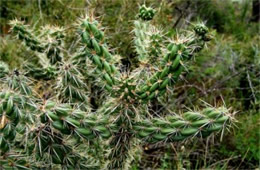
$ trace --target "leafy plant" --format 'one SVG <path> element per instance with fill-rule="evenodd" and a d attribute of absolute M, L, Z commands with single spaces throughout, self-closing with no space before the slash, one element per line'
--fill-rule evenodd
<path fill-rule="evenodd" d="M 78 33 L 77 38 L 82 40 L 71 44 L 71 48 L 77 48 L 76 53 L 72 54 L 65 43 L 66 29 L 46 26 L 39 30 L 32 30 L 22 22 L 15 20 L 11 22 L 12 30 L 28 49 L 33 50 L 38 57 L 37 63 L 26 63 L 21 69 L 9 70 L 5 64 L 0 64 L 1 77 L 0 110 L 0 130 L 1 168 L 38 168 L 89 169 L 105 167 L 109 169 L 124 169 L 129 167 L 140 144 L 152 143 L 153 144 L 191 140 L 195 137 L 207 137 L 226 128 L 233 119 L 227 108 L 223 107 L 217 108 L 208 105 L 202 111 L 189 111 L 182 114 L 172 114 L 172 110 L 162 109 L 161 113 L 154 114 L 154 102 L 162 104 L 165 98 L 173 91 L 173 87 L 190 59 L 205 46 L 206 42 L 210 40 L 208 29 L 202 24 L 195 25 L 193 30 L 182 36 L 178 35 L 175 39 L 164 37 L 162 32 L 152 25 L 151 20 L 155 13 L 154 9 L 141 6 L 134 30 L 135 36 L 134 41 L 139 61 L 139 67 L 128 69 L 121 64 L 119 55 L 113 55 L 106 42 L 104 30 L 92 14 L 80 19 L 75 27 Z M 38 80 L 43 87 L 39 88 Z"/>
<path fill-rule="evenodd" d="M 233 154 L 241 155 L 245 161 L 259 163 L 260 157 L 260 151 L 259 142 L 260 134 L 258 130 L 257 131 L 259 124 L 259 114 L 257 114 L 247 113 L 253 115 L 250 117 L 243 116 L 240 120 L 242 122 L 246 122 L 242 124 L 241 125 L 239 129 L 238 128 L 234 135 L 234 139 L 229 142 L 229 144 L 223 145 L 220 150 L 221 154 L 224 154 L 229 156 Z M 235 148 L 235 150 L 230 150 L 229 148 Z M 251 124 L 250 125 L 250 126 L 247 125 Z"/>

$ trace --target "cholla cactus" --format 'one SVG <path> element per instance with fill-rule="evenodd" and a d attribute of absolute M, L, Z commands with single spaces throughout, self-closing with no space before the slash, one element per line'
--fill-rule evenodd
<path fill-rule="evenodd" d="M 178 79 L 185 66 L 195 53 L 202 49 L 208 38 L 208 29 L 203 25 L 195 26 L 194 30 L 183 38 L 167 39 L 158 28 L 152 25 L 151 20 L 155 14 L 155 10 L 142 6 L 138 18 L 134 23 L 135 43 L 137 53 L 141 67 L 135 68 L 133 72 L 120 70 L 118 56 L 112 54 L 106 42 L 104 33 L 98 21 L 91 14 L 81 19 L 77 25 L 77 31 L 81 41 L 75 54 L 71 55 L 66 49 L 63 41 L 65 33 L 63 29 L 50 27 L 45 27 L 38 31 L 31 30 L 20 21 L 12 21 L 13 31 L 23 43 L 38 55 L 38 63 L 30 63 L 19 70 L 9 70 L 7 65 L 0 63 L 0 76 L 1 80 L 0 89 L 0 128 L 1 168 L 29 169 L 33 168 L 92 169 L 106 168 L 111 169 L 125 169 L 129 167 L 135 153 L 141 143 L 150 144 L 187 141 L 195 137 L 206 137 L 216 132 L 221 131 L 230 125 L 232 118 L 229 110 L 224 107 L 217 108 L 209 106 L 200 111 L 189 111 L 182 114 L 172 114 L 172 110 L 163 110 L 168 116 L 164 117 L 152 115 L 150 108 L 154 100 L 166 97 Z M 43 88 L 39 90 L 37 81 L 44 82 L 51 88 Z"/>

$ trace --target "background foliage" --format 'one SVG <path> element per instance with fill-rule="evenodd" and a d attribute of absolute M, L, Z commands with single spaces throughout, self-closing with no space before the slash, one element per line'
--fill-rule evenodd
<path fill-rule="evenodd" d="M 173 1 L 167 0 L 145 0 L 146 4 L 158 9 L 154 22 L 161 25 L 162 30 L 170 30 L 168 34 L 173 35 L 181 29 L 190 27 L 192 22 L 203 21 L 214 34 L 214 39 L 209 45 L 208 49 L 204 49 L 198 56 L 195 64 L 188 68 L 187 73 L 182 76 L 183 81 L 179 81 L 175 89 L 175 96 L 168 104 L 178 111 L 184 108 L 198 108 L 201 100 L 216 106 L 225 104 L 238 112 L 236 116 L 238 123 L 230 132 L 225 134 L 221 142 L 211 139 L 190 145 L 173 144 L 169 146 L 150 146 L 142 155 L 138 164 L 132 165 L 133 169 L 145 168 L 176 169 L 186 168 L 190 169 L 215 168 L 219 169 L 236 168 L 246 169 L 259 167 L 260 159 L 260 135 L 259 131 L 260 121 L 259 113 L 260 97 L 260 55 L 259 22 L 252 22 L 252 1 L 244 0 L 237 1 L 211 0 L 203 0 L 191 1 L 177 0 Z M 103 26 L 108 27 L 105 31 L 108 36 L 110 46 L 114 48 L 115 53 L 119 53 L 123 56 L 122 60 L 126 67 L 136 62 L 136 54 L 132 45 L 132 38 L 133 21 L 139 6 L 143 1 L 137 0 L 41 0 L 0 0 L 0 60 L 7 62 L 13 68 L 19 68 L 24 61 L 33 59 L 33 54 L 11 38 L 9 32 L 9 21 L 15 18 L 22 19 L 28 24 L 38 27 L 49 24 L 59 25 L 67 29 L 67 25 L 74 23 L 76 19 L 87 11 L 93 10 L 96 16 L 100 17 Z M 73 41 L 70 37 L 65 41 Z"/>

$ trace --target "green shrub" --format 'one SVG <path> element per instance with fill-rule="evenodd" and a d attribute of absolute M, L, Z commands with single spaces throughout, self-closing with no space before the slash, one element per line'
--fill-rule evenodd
<path fill-rule="evenodd" d="M 260 161 L 260 150 L 259 139 L 260 141 L 259 123 L 260 117 L 258 112 L 254 113 L 256 114 L 250 113 L 247 114 L 254 114 L 252 115 L 245 115 L 239 119 L 240 122 L 244 122 L 239 125 L 239 128 L 235 129 L 234 135 L 227 144 L 222 146 L 221 150 L 221 154 L 222 153 L 229 156 L 234 155 L 241 155 L 245 162 L 247 161 L 259 163 Z M 230 149 L 230 148 L 235 148 L 231 150 Z"/>

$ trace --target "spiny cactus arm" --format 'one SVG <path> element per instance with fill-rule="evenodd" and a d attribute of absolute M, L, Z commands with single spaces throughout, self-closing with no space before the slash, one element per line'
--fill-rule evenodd
<path fill-rule="evenodd" d="M 129 151 L 131 147 L 132 143 L 131 145 L 132 137 L 133 137 L 132 134 L 127 132 L 127 129 L 121 127 L 115 135 L 110 142 L 111 150 L 108 157 L 109 161 L 107 167 L 107 169 L 124 169 L 126 160 L 130 158 Z"/>
<path fill-rule="evenodd" d="M 200 112 L 187 112 L 182 115 L 175 116 L 171 116 L 164 118 L 155 118 L 151 120 L 146 120 L 142 122 L 138 123 L 134 126 L 136 137 L 137 137 L 149 143 L 164 142 L 171 142 L 182 141 L 196 137 L 206 137 L 214 133 L 225 129 L 229 125 L 233 118 L 229 113 L 228 109 L 224 108 L 216 108 L 210 107 L 206 108 Z"/>
<path fill-rule="evenodd" d="M 40 39 L 40 38 L 34 35 L 32 30 L 27 27 L 29 26 L 25 25 L 24 24 L 24 23 L 16 19 L 12 21 L 11 20 L 10 24 L 12 27 L 12 31 L 17 34 L 18 38 L 19 39 L 25 42 L 25 45 L 29 47 L 31 50 L 39 52 L 44 52 L 45 48 Z"/>
<path fill-rule="evenodd" d="M 110 146 L 108 157 L 107 166 L 106 164 L 106 169 L 127 169 L 128 166 L 132 159 L 132 155 L 129 153 L 135 149 L 136 147 L 136 143 L 134 138 L 133 137 L 133 133 L 129 130 L 132 129 L 132 123 L 136 121 L 135 120 L 137 116 L 136 109 L 134 104 L 129 104 L 132 102 L 130 101 L 124 101 L 127 99 L 123 98 L 117 98 L 111 97 L 98 109 L 97 114 L 101 114 L 102 113 L 109 116 L 109 117 L 111 121 L 111 126 L 110 126 L 113 133 L 113 134 L 109 143 L 109 148 Z"/>
<path fill-rule="evenodd" d="M 42 28 L 41 32 L 45 31 L 48 34 L 46 35 L 45 36 L 45 42 L 46 42 L 45 46 L 46 50 L 45 50 L 47 58 L 49 59 L 51 64 L 54 65 L 57 63 L 62 62 L 63 60 L 63 55 L 64 55 L 62 51 L 63 51 L 64 41 L 65 33 L 64 29 L 59 27 L 54 27 L 46 26 Z"/>
<path fill-rule="evenodd" d="M 161 46 L 163 40 L 163 36 L 161 31 L 159 30 L 154 26 L 150 23 L 146 21 L 142 21 L 136 20 L 134 23 L 134 29 L 135 37 L 134 41 L 136 52 L 137 52 L 139 61 L 144 64 L 148 63 L 149 61 L 152 62 L 156 61 L 157 57 L 161 55 L 162 51 Z"/>
<path fill-rule="evenodd" d="M 41 123 L 45 123 L 49 122 L 53 128 L 57 130 L 66 135 L 71 135 L 88 140 L 92 140 L 98 137 L 105 139 L 109 138 L 111 136 L 111 132 L 108 118 L 106 117 L 101 117 L 93 114 L 89 115 L 86 111 L 84 111 L 77 109 L 72 109 L 70 105 L 68 104 L 56 104 L 55 102 L 51 101 L 47 101 L 43 107 L 44 111 L 41 115 Z"/>
<path fill-rule="evenodd" d="M 35 107 L 25 112 L 28 108 L 28 101 L 23 98 L 18 98 L 17 93 L 1 93 L 1 97 L 5 98 L 0 100 L 1 107 L 4 109 L 0 115 L 0 123 L 1 127 L 0 132 L 0 137 L 1 154 L 12 153 L 19 152 L 20 157 L 29 155 L 33 155 L 33 158 L 44 160 L 47 161 L 40 164 L 37 159 L 35 162 L 28 162 L 28 166 L 32 167 L 43 168 L 51 167 L 55 164 L 60 164 L 65 167 L 77 167 L 80 169 L 92 169 L 96 167 L 85 154 L 76 153 L 73 149 L 75 146 L 71 145 L 70 138 L 63 139 L 63 136 L 70 135 L 74 136 L 78 141 L 77 145 L 82 144 L 83 138 L 91 141 L 98 137 L 105 139 L 111 135 L 107 128 L 105 130 L 104 119 L 99 119 L 94 116 L 89 116 L 85 118 L 86 112 L 75 110 L 71 111 L 69 116 L 65 116 L 71 107 L 67 104 L 59 105 L 54 105 L 57 103 L 49 101 L 43 106 L 39 107 Z M 14 167 L 20 165 L 14 162 L 14 164 L 2 164 L 4 165 Z M 31 122 L 28 113 L 32 113 L 33 119 Z M 6 157 L 9 162 L 13 162 L 10 157 Z M 77 127 L 79 122 L 82 120 L 81 127 Z M 63 121 L 62 127 L 58 122 Z M 59 115 L 60 119 L 56 119 Z M 63 125 L 67 129 L 63 129 Z M 16 143 L 20 142 L 19 146 Z M 19 148 L 20 145 L 24 147 Z"/>
<path fill-rule="evenodd" d="M 202 37 L 208 37 L 206 26 L 199 34 L 195 29 L 190 38 L 182 40 L 181 39 L 174 42 L 169 43 L 167 47 L 168 52 L 166 54 L 162 59 L 159 71 L 155 72 L 154 75 L 144 84 L 138 85 L 137 91 L 136 93 L 142 101 L 146 102 L 152 99 L 165 93 L 168 86 L 172 86 L 175 84 L 184 68 L 185 62 L 191 59 L 194 54 L 199 51 L 204 47 L 206 41 L 211 40 Z"/>
<path fill-rule="evenodd" d="M 183 69 L 183 67 L 181 63 L 182 57 L 182 51 L 184 50 L 183 46 L 175 44 L 174 45 L 174 46 L 171 51 L 170 51 L 165 55 L 163 59 L 163 63 L 161 68 L 160 71 L 155 72 L 151 78 L 143 85 L 139 86 L 137 93 L 139 95 L 139 99 L 143 100 L 144 101 L 148 101 L 166 92 L 166 90 L 167 86 L 175 83 Z"/>
<path fill-rule="evenodd" d="M 0 134 L 1 138 L 0 140 L 1 154 L 4 154 L 9 151 L 13 148 L 17 148 L 14 144 L 17 134 L 22 133 L 24 134 L 25 129 L 29 130 L 29 124 L 33 124 L 35 122 L 35 118 L 33 112 L 36 108 L 34 101 L 34 97 L 32 94 L 32 88 L 28 85 L 32 82 L 28 79 L 21 73 L 17 70 L 8 73 L 1 81 L 0 104 Z"/>
<path fill-rule="evenodd" d="M 59 67 L 61 68 L 58 73 L 58 80 L 57 84 L 56 89 L 58 93 L 58 96 L 61 101 L 65 103 L 71 103 L 81 105 L 84 103 L 83 108 L 84 106 L 85 110 L 89 110 L 89 99 L 87 90 L 87 86 L 84 81 L 84 77 L 78 69 L 77 65 L 69 63 L 63 63 L 63 65 Z"/>
<path fill-rule="evenodd" d="M 120 73 L 114 64 L 110 61 L 114 59 L 112 55 L 109 51 L 104 41 L 104 32 L 99 29 L 98 28 L 98 21 L 90 17 L 86 17 L 81 23 L 81 33 L 82 40 L 86 47 L 85 50 L 91 53 L 90 57 L 93 62 L 93 63 L 96 67 L 96 72 L 101 76 L 103 81 L 105 82 L 104 85 L 106 89 L 110 92 L 112 91 L 113 87 L 116 83 L 116 78 Z"/>
<path fill-rule="evenodd" d="M 93 168 L 97 165 L 90 159 L 88 159 L 88 155 L 84 154 L 81 152 L 75 152 L 76 148 L 78 147 L 80 143 L 76 143 L 71 141 L 67 138 L 65 138 L 47 123 L 39 126 L 31 131 L 31 138 L 30 145 L 27 150 L 29 155 L 33 154 L 36 159 L 35 163 L 37 168 L 54 168 L 58 165 L 62 166 L 63 169 L 69 169 L 73 167 L 79 169 L 86 169 Z M 41 164 L 38 163 L 39 159 L 41 162 Z"/>
<path fill-rule="evenodd" d="M 134 40 L 135 48 L 138 55 L 138 58 L 141 63 L 145 64 L 157 57 L 161 54 L 161 45 L 163 38 L 161 31 L 151 24 L 150 19 L 151 21 L 155 13 L 155 10 L 151 8 L 148 8 L 144 5 L 140 7 L 138 17 L 139 19 L 134 21 L 134 29 L 133 31 L 135 35 Z"/>
<path fill-rule="evenodd" d="M 149 56 L 147 49 L 149 45 L 149 36 L 145 33 L 148 31 L 149 25 L 145 22 L 141 22 L 137 20 L 138 21 L 134 21 L 134 29 L 135 37 L 134 41 L 136 52 L 137 52 L 139 61 L 147 61 Z"/>
<path fill-rule="evenodd" d="M 44 31 L 46 32 L 42 34 L 44 35 L 40 35 L 36 36 L 33 30 L 29 29 L 29 27 L 22 22 L 17 20 L 14 20 L 9 23 L 12 27 L 12 31 L 17 34 L 18 38 L 19 39 L 23 41 L 27 47 L 28 47 L 33 51 L 46 54 L 47 58 L 48 58 L 50 63 L 54 65 L 58 62 L 62 61 L 63 56 L 62 53 L 61 47 L 64 36 L 62 29 L 55 27 L 51 28 L 54 31 L 46 31 L 46 29 L 50 29 L 46 27 L 44 27 L 43 33 Z M 41 36 L 45 35 L 45 37 Z"/>
<path fill-rule="evenodd" d="M 111 148 L 108 157 L 109 160 L 107 165 L 107 169 L 127 169 L 128 160 L 130 159 L 131 161 L 131 156 L 130 152 L 133 148 L 135 144 L 133 137 L 134 137 L 132 132 L 130 130 L 132 127 L 132 122 L 134 121 L 135 115 L 131 109 L 126 106 L 121 106 L 119 110 L 113 119 L 116 130 L 113 134 L 113 136 L 111 140 L 110 141 L 109 145 Z"/>
<path fill-rule="evenodd" d="M 12 95 L 17 95 L 12 92 L 10 96 L 4 93 L 0 95 L 4 97 L 5 101 L 0 100 L 0 104 L 4 103 L 4 111 L 1 111 L 0 118 L 0 138 L 1 154 L 21 152 L 19 153 L 20 157 L 31 155 L 38 160 L 31 162 L 27 162 L 27 166 L 31 167 L 44 168 L 52 167 L 56 164 L 60 164 L 65 168 L 77 167 L 79 169 L 89 169 L 98 168 L 96 163 L 94 163 L 86 154 L 86 152 L 75 152 L 74 149 L 79 145 L 84 143 L 84 141 L 91 141 L 96 140 L 95 138 L 100 137 L 104 140 L 111 136 L 108 120 L 103 117 L 101 118 L 94 115 L 86 116 L 86 112 L 79 110 L 74 110 L 67 104 L 56 104 L 55 102 L 49 101 L 45 102 L 43 106 L 30 109 L 34 116 L 33 121 L 29 122 L 27 116 L 25 112 L 26 108 L 21 106 L 16 103 L 16 97 L 13 101 Z M 7 167 L 11 166 L 12 167 L 19 166 L 19 163 L 14 162 L 14 164 L 7 164 L 4 161 L 3 165 Z M 9 157 L 3 159 L 13 163 L 13 160 Z M 74 138 L 78 142 L 74 145 L 71 144 Z M 21 143 L 18 147 L 17 143 L 19 140 Z M 23 99 L 24 105 L 28 102 Z M 39 159 L 43 162 L 39 165 Z M 8 113 L 11 107 L 12 112 Z M 24 147 L 18 148 L 21 144 Z M 30 128 L 26 128 L 27 124 Z M 66 141 L 64 137 L 64 136 L 66 136 Z"/>
<path fill-rule="evenodd" d="M 29 129 L 29 124 L 30 124 L 34 123 L 35 119 L 34 120 L 33 110 L 35 110 L 36 105 L 34 104 L 31 96 L 29 97 L 22 94 L 19 91 L 15 90 L 16 91 L 9 89 L 5 89 L 1 91 L 0 96 L 0 135 L 1 137 L 0 142 L 1 152 L 4 153 L 9 151 L 12 147 L 11 147 L 14 143 L 17 134 L 22 133 L 23 133 L 24 136 L 24 131 L 25 129 Z M 14 148 L 16 147 L 15 145 Z"/>
<path fill-rule="evenodd" d="M 6 88 L 11 89 L 15 91 L 19 91 L 22 94 L 28 96 L 32 94 L 32 90 L 30 86 L 28 85 L 32 83 L 32 81 L 24 75 L 24 73 L 19 70 L 15 69 L 16 70 L 11 71 L 0 81 L 5 87 Z"/>

